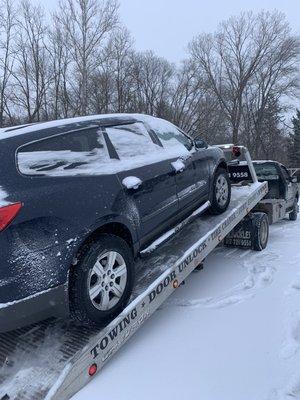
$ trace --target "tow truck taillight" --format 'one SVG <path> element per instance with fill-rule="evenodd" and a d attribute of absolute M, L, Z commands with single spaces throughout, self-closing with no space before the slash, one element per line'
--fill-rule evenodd
<path fill-rule="evenodd" d="M 232 151 L 233 155 L 238 158 L 239 157 L 241 156 L 241 150 L 239 146 L 233 146 Z"/>
<path fill-rule="evenodd" d="M 13 220 L 15 218 L 22 207 L 22 202 L 17 202 L 19 203 L 16 203 L 0 207 L 0 232 L 4 230 Z"/>

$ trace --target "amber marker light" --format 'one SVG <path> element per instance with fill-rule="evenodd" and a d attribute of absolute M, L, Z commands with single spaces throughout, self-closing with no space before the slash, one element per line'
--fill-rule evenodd
<path fill-rule="evenodd" d="M 179 287 L 179 283 L 177 279 L 173 281 L 173 288 L 175 289 Z"/>

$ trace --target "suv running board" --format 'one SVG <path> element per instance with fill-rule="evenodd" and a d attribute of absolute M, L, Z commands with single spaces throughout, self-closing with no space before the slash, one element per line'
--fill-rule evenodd
<path fill-rule="evenodd" d="M 207 201 L 201 206 L 197 209 L 185 219 L 174 227 L 165 233 L 153 242 L 146 248 L 140 252 L 141 257 L 142 256 L 150 254 L 152 252 L 167 241 L 172 237 L 178 232 L 182 230 L 182 228 L 192 221 L 197 217 L 204 213 L 210 206 L 211 205 L 209 201 Z"/>

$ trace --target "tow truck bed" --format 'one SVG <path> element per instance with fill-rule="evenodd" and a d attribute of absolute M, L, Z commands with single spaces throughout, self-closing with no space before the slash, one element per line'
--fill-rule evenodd
<path fill-rule="evenodd" d="M 231 205 L 225 213 L 218 216 L 202 215 L 185 227 L 168 242 L 151 254 L 137 262 L 137 273 L 138 277 L 135 291 L 130 303 L 124 311 L 106 327 L 101 330 L 83 328 L 62 321 L 50 320 L 11 332 L 0 335 L 0 400 L 37 400 L 41 399 L 62 400 L 69 399 L 92 379 L 91 374 L 101 369 L 116 352 L 173 292 L 182 282 L 267 193 L 267 184 L 257 182 L 245 187 L 233 187 Z"/>

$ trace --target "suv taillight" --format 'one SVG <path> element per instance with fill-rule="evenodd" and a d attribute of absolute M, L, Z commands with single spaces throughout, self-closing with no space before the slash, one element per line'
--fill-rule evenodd
<path fill-rule="evenodd" d="M 0 207 L 0 232 L 4 230 L 13 220 L 16 216 L 20 210 L 22 206 L 22 202 L 18 202 L 18 203 L 11 204 L 6 206 Z"/>

